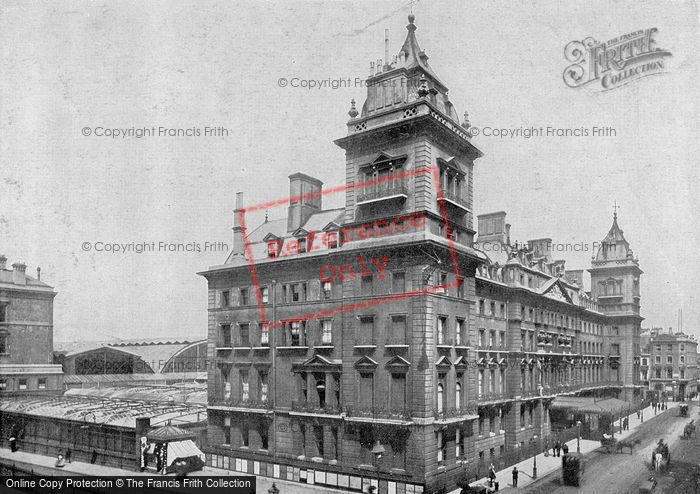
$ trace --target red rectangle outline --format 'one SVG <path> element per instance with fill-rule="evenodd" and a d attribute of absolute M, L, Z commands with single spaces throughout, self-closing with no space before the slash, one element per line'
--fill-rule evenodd
<path fill-rule="evenodd" d="M 460 275 L 456 252 L 447 215 L 447 208 L 439 178 L 439 171 L 437 167 L 422 167 L 417 169 L 382 178 L 342 185 L 319 191 L 270 201 L 237 210 L 242 233 L 250 272 L 258 303 L 258 309 L 261 316 L 260 325 L 266 325 L 270 329 L 284 325 L 288 320 L 303 321 L 324 317 L 374 306 L 384 303 L 429 293 L 433 293 L 450 288 L 459 286 Z M 267 319 L 265 307 L 262 301 L 262 295 L 256 265 L 248 235 L 246 223 L 246 213 L 268 209 L 277 206 L 287 205 L 292 201 L 296 202 L 354 189 L 407 177 L 419 175 L 425 173 L 432 173 L 436 188 L 439 207 L 444 224 L 454 272 L 457 281 L 450 283 L 399 294 L 394 294 L 368 301 L 341 307 L 298 316 L 282 321 L 271 322 Z"/>

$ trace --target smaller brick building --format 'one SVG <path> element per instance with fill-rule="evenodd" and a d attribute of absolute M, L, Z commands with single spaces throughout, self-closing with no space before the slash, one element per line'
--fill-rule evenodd
<path fill-rule="evenodd" d="M 62 366 L 53 364 L 53 300 L 56 294 L 53 288 L 40 280 L 40 271 L 38 267 L 36 279 L 26 274 L 26 263 L 12 263 L 12 269 L 7 269 L 7 258 L 0 254 L 0 396 L 11 394 L 59 393 L 62 387 Z"/>
<path fill-rule="evenodd" d="M 698 366 L 698 341 L 692 336 L 682 332 L 672 333 L 669 327 L 669 333 L 654 332 L 650 339 L 647 347 L 648 361 L 646 376 L 649 382 L 649 388 L 656 398 L 664 398 L 670 400 L 685 400 L 692 393 L 698 391 L 698 379 L 700 378 Z"/>

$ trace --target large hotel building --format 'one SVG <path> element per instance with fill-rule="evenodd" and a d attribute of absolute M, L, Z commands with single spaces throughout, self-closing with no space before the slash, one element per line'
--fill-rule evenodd
<path fill-rule="evenodd" d="M 590 265 L 591 290 L 583 290 L 583 271 L 565 271 L 564 262 L 553 259 L 550 239 L 539 239 L 520 245 L 512 242 L 504 211 L 473 218 L 473 175 L 482 152 L 473 144 L 467 120 L 461 123 L 443 82 L 434 73 L 416 39 L 414 17 L 410 15 L 406 40 L 395 58 L 372 64 L 364 106 L 350 109 L 346 135 L 335 142 L 346 152 L 344 208 L 323 209 L 323 183 L 301 172 L 291 175 L 287 217 L 250 227 L 241 222 L 242 203 L 234 217 L 234 250 L 225 262 L 200 273 L 208 280 L 208 357 L 216 363 L 208 369 L 208 464 L 247 473 L 366 492 L 372 484 L 382 493 L 421 493 L 455 488 L 458 482 L 484 474 L 490 461 L 503 467 L 517 450 L 521 455 L 555 428 L 551 418 L 576 412 L 576 400 L 594 396 L 635 404 L 642 398 L 639 338 L 640 267 L 615 218 Z"/>

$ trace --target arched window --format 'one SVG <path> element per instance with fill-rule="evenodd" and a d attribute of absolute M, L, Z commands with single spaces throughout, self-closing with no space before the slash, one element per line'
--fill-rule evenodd
<path fill-rule="evenodd" d="M 461 393 L 462 387 L 460 382 L 456 383 L 455 400 L 455 408 L 460 410 L 461 406 Z"/>
<path fill-rule="evenodd" d="M 438 413 L 442 413 L 443 411 L 444 399 L 444 388 L 442 384 L 443 383 L 438 383 L 437 388 L 437 409 Z"/>

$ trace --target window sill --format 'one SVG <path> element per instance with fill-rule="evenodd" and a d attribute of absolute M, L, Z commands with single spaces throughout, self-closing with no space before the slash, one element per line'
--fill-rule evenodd
<path fill-rule="evenodd" d="M 293 349 L 302 350 L 308 350 L 309 347 L 307 346 L 280 346 L 276 348 L 279 350 L 295 350 Z"/>

